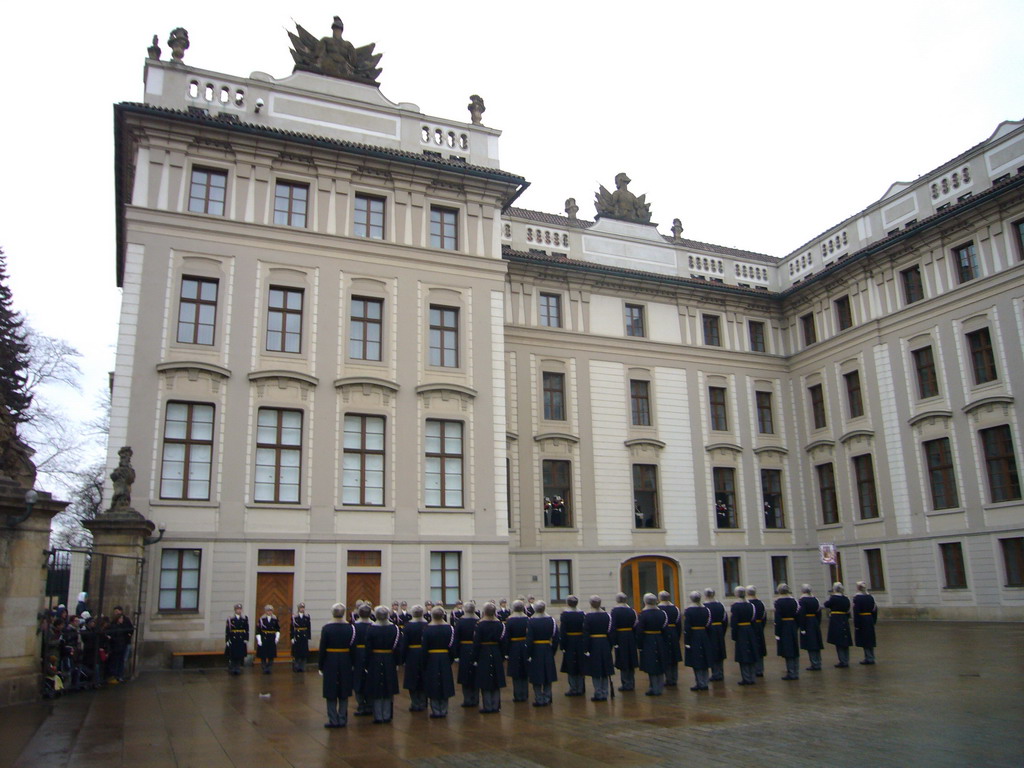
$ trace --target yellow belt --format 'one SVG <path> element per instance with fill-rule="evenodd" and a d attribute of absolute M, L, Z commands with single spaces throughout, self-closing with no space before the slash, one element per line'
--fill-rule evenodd
<path fill-rule="evenodd" d="M 589 636 L 592 638 L 607 638 L 607 634 L 593 634 Z"/>
<path fill-rule="evenodd" d="M 365 649 L 367 645 L 363 644 L 357 644 L 355 647 L 358 649 Z"/>
<path fill-rule="evenodd" d="M 417 649 L 422 648 L 422 644 L 411 644 L 407 646 L 407 648 L 412 649 Z"/>
<path fill-rule="evenodd" d="M 552 641 L 550 639 L 546 640 L 537 640 L 531 641 L 535 644 L 551 644 Z"/>
<path fill-rule="evenodd" d="M 815 617 L 818 615 L 815 613 L 809 613 L 804 615 L 807 617 Z"/>
<path fill-rule="evenodd" d="M 448 649 L 429 649 L 428 652 L 431 653 L 448 653 Z"/>
<path fill-rule="evenodd" d="M 246 632 L 248 630 L 242 629 L 232 629 L 231 632 L 242 633 Z"/>
<path fill-rule="evenodd" d="M 327 648 L 325 652 L 334 653 L 338 653 L 349 652 L 350 648 Z"/>
<path fill-rule="evenodd" d="M 751 622 L 741 622 L 737 623 L 737 626 L 750 626 L 751 624 Z"/>
<path fill-rule="evenodd" d="M 676 625 L 675 623 L 671 623 L 666 625 L 669 627 L 676 627 Z"/>
<path fill-rule="evenodd" d="M 521 637 L 511 637 L 508 639 L 512 642 L 517 642 L 526 640 L 526 639 L 525 635 Z"/>
<path fill-rule="evenodd" d="M 868 616 L 872 615 L 872 612 L 861 612 L 857 614 L 863 616 Z"/>
<path fill-rule="evenodd" d="M 695 631 L 698 630 L 705 630 L 706 628 L 707 627 L 700 626 L 697 626 L 690 628 Z"/>
<path fill-rule="evenodd" d="M 584 632 L 566 632 L 565 635 L 568 636 L 582 636 Z"/>
<path fill-rule="evenodd" d="M 845 615 L 849 612 L 845 611 L 832 611 L 830 612 L 834 615 Z"/>
<path fill-rule="evenodd" d="M 494 646 L 498 645 L 498 641 L 483 641 L 482 640 L 481 645 L 486 646 Z"/>
<path fill-rule="evenodd" d="M 724 623 L 722 622 L 712 622 L 712 626 L 720 626 Z"/>
<path fill-rule="evenodd" d="M 631 631 L 634 629 L 631 627 L 621 627 L 616 629 L 618 630 L 616 631 Z"/>
<path fill-rule="evenodd" d="M 471 640 L 464 640 L 460 641 L 460 644 L 471 644 L 474 642 Z"/>
<path fill-rule="evenodd" d="M 644 634 L 662 634 L 662 630 L 646 630 L 645 629 Z"/>
<path fill-rule="evenodd" d="M 374 654 L 375 653 L 392 653 L 392 649 L 373 649 Z"/>
<path fill-rule="evenodd" d="M 793 621 L 796 619 L 793 617 L 781 617 L 781 620 L 784 621 Z"/>

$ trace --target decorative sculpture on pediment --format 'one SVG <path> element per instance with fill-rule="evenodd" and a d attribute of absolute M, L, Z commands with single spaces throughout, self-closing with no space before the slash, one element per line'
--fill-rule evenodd
<path fill-rule="evenodd" d="M 576 220 L 579 209 L 579 207 L 576 203 L 575 198 L 568 198 L 565 202 L 565 212 L 570 220 Z"/>
<path fill-rule="evenodd" d="M 476 125 L 480 125 L 482 121 L 482 115 L 486 108 L 482 97 L 474 94 L 470 96 L 470 102 L 467 107 L 470 113 L 472 124 Z"/>
<path fill-rule="evenodd" d="M 344 26 L 339 16 L 335 16 L 332 26 L 332 36 L 318 39 L 300 25 L 296 23 L 296 33 L 288 33 L 293 46 L 290 51 L 295 63 L 293 71 L 303 71 L 367 84 L 378 85 L 377 80 L 382 70 L 376 66 L 383 54 L 373 54 L 375 43 L 357 48 L 342 37 Z"/>
<path fill-rule="evenodd" d="M 161 55 L 161 49 L 159 45 L 158 35 L 153 35 L 151 47 L 150 45 L 147 50 L 148 56 L 151 60 L 159 60 Z"/>
<path fill-rule="evenodd" d="M 650 206 L 645 199 L 646 195 L 636 196 L 627 189 L 631 180 L 626 173 L 618 173 L 615 178 L 616 192 L 609 192 L 602 184 L 595 196 L 595 206 L 597 210 L 597 218 L 608 218 L 645 224 L 649 224 L 651 219 Z"/>
<path fill-rule="evenodd" d="M 677 241 L 681 240 L 681 238 L 683 231 L 683 227 L 679 218 L 675 218 L 672 225 L 671 230 L 674 240 Z"/>
<path fill-rule="evenodd" d="M 190 46 L 189 38 L 187 30 L 181 27 L 172 30 L 167 41 L 167 43 L 172 53 L 172 62 L 177 63 L 182 63 L 185 50 L 187 50 Z"/>

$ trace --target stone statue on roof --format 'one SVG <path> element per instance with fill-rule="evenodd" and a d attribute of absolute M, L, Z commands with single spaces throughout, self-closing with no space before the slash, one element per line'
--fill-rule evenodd
<path fill-rule="evenodd" d="M 474 94 L 470 96 L 470 102 L 467 108 L 470 112 L 472 124 L 477 125 L 481 124 L 482 120 L 482 115 L 486 108 L 482 97 Z"/>
<path fill-rule="evenodd" d="M 335 16 L 332 26 L 332 36 L 317 39 L 300 25 L 296 23 L 296 33 L 288 33 L 292 43 L 291 54 L 295 63 L 293 71 L 303 71 L 358 82 L 375 85 L 382 70 L 377 66 L 382 54 L 373 54 L 375 43 L 357 48 L 342 37 L 344 26 L 339 16 Z"/>
<path fill-rule="evenodd" d="M 112 472 L 110 476 L 113 487 L 113 494 L 110 512 L 115 513 L 133 511 L 131 507 L 131 489 L 136 477 L 135 471 L 131 464 L 133 452 L 131 447 L 123 446 L 119 451 L 119 464 Z"/>
<path fill-rule="evenodd" d="M 595 196 L 595 206 L 597 210 L 597 218 L 610 218 L 625 221 L 648 224 L 651 219 L 650 206 L 645 200 L 646 195 L 636 196 L 627 189 L 631 180 L 626 173 L 618 173 L 615 178 L 616 191 L 611 194 L 602 184 Z"/>
<path fill-rule="evenodd" d="M 184 53 L 190 46 L 188 33 L 185 28 L 179 27 L 171 30 L 167 43 L 172 53 L 172 62 L 181 63 L 183 59 Z"/>

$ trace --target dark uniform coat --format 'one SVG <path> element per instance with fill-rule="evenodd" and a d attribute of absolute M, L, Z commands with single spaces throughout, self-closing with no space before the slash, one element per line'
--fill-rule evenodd
<path fill-rule="evenodd" d="M 423 630 L 427 626 L 427 622 L 410 620 L 403 625 L 401 647 L 401 661 L 404 665 L 404 688 L 411 691 L 417 691 L 424 689 L 424 669 L 425 665 L 422 641 Z"/>
<path fill-rule="evenodd" d="M 475 615 L 471 617 L 463 617 L 454 622 L 458 644 L 458 659 L 459 663 L 458 680 L 459 685 L 475 686 L 475 674 L 473 666 L 474 659 L 474 647 L 473 642 L 475 627 L 479 619 Z"/>
<path fill-rule="evenodd" d="M 422 635 L 424 658 L 423 674 L 425 691 L 429 699 L 438 700 L 451 698 L 455 693 L 455 685 L 451 667 L 457 652 L 454 626 L 430 624 L 424 627 Z"/>
<path fill-rule="evenodd" d="M 876 647 L 875 625 L 877 621 L 877 605 L 871 594 L 859 593 L 852 598 L 852 608 L 854 620 L 854 626 L 855 646 L 865 648 L 872 648 Z"/>
<path fill-rule="evenodd" d="M 309 642 L 311 638 L 311 617 L 307 614 L 297 614 L 292 616 L 291 623 L 292 655 L 298 658 L 304 658 L 308 656 L 309 648 Z"/>
<path fill-rule="evenodd" d="M 684 661 L 686 666 L 697 670 L 708 669 L 716 657 L 715 642 L 711 629 L 712 613 L 706 606 L 698 605 L 690 605 L 683 611 L 683 633 L 685 649 Z"/>
<path fill-rule="evenodd" d="M 496 616 L 500 621 L 504 622 L 508 619 L 511 614 L 510 609 L 506 608 L 499 607 L 496 611 Z"/>
<path fill-rule="evenodd" d="M 777 640 L 777 655 L 784 658 L 797 658 L 800 654 L 800 628 L 803 618 L 803 610 L 797 600 L 790 596 L 784 596 L 777 599 L 774 604 L 775 614 L 775 636 Z"/>
<path fill-rule="evenodd" d="M 755 617 L 752 624 L 754 631 L 755 642 L 759 653 L 761 657 L 765 657 L 767 654 L 765 636 L 765 628 L 767 616 L 766 607 L 764 603 L 759 599 L 755 597 L 748 600 L 749 604 L 755 608 Z"/>
<path fill-rule="evenodd" d="M 614 640 L 614 627 L 611 615 L 602 611 L 584 613 L 584 635 L 586 658 L 584 667 L 586 674 L 595 677 L 611 677 L 614 673 L 614 667 L 612 655 L 612 644 Z"/>
<path fill-rule="evenodd" d="M 361 694 L 365 693 L 365 684 L 368 652 L 366 644 L 367 633 L 373 622 L 357 621 L 352 623 L 355 634 L 355 644 L 352 654 L 353 678 L 353 691 Z"/>
<path fill-rule="evenodd" d="M 514 679 L 520 679 L 529 677 L 529 655 L 526 642 L 527 630 L 529 619 L 521 615 L 509 616 L 505 624 L 507 641 L 508 675 Z"/>
<path fill-rule="evenodd" d="M 682 619 L 682 614 L 679 608 L 673 604 L 659 604 L 659 608 L 666 613 L 668 620 L 669 638 L 668 642 L 669 658 L 669 663 L 678 663 L 683 661 L 683 656 L 680 646 L 680 642 L 683 634 Z"/>
<path fill-rule="evenodd" d="M 561 613 L 560 620 L 560 634 L 563 653 L 560 671 L 569 675 L 581 676 L 585 674 L 584 667 L 586 647 L 586 642 L 584 636 L 584 623 L 585 613 L 578 610 L 566 610 Z"/>
<path fill-rule="evenodd" d="M 841 647 L 849 647 L 852 643 L 849 621 L 849 614 L 851 606 L 851 600 L 844 595 L 834 594 L 824 603 L 824 607 L 830 610 L 829 624 L 827 635 L 827 643 Z"/>
<path fill-rule="evenodd" d="M 530 659 L 529 666 L 529 681 L 535 685 L 543 685 L 551 683 L 557 680 L 557 676 L 554 655 L 558 648 L 559 636 L 555 619 L 546 615 L 541 615 L 529 618 L 527 629 L 527 638 L 526 642 Z"/>
<path fill-rule="evenodd" d="M 729 619 L 724 605 L 715 599 L 704 603 L 704 607 L 708 609 L 711 615 L 710 635 L 712 642 L 713 662 L 719 662 L 727 660 L 726 633 L 729 623 Z"/>
<path fill-rule="evenodd" d="M 822 650 L 824 644 L 820 626 L 821 618 L 821 606 L 817 598 L 805 595 L 799 598 L 799 603 L 803 612 L 800 645 L 803 650 L 812 651 Z"/>
<path fill-rule="evenodd" d="M 504 667 L 504 661 L 506 642 L 506 626 L 499 621 L 477 621 L 474 631 L 475 687 L 487 691 L 496 690 L 506 686 Z"/>
<path fill-rule="evenodd" d="M 656 675 L 664 674 L 668 662 L 669 654 L 668 644 L 669 638 L 668 618 L 664 612 L 655 608 L 641 610 L 638 618 L 636 628 L 636 636 L 639 648 L 639 668 L 646 673 Z"/>
<path fill-rule="evenodd" d="M 257 649 L 257 656 L 261 659 L 267 659 L 272 660 L 276 658 L 277 654 L 277 642 L 276 637 L 280 630 L 280 623 L 276 617 L 263 615 L 258 622 L 257 631 L 261 639 L 260 644 Z"/>
<path fill-rule="evenodd" d="M 366 643 L 366 672 L 364 694 L 369 699 L 380 699 L 396 695 L 399 691 L 397 671 L 397 662 L 399 657 L 401 632 L 399 628 L 392 624 L 383 625 L 371 624 L 367 630 Z"/>
<path fill-rule="evenodd" d="M 246 657 L 250 635 L 249 621 L 247 616 L 233 615 L 227 619 L 225 631 L 226 651 L 227 656 L 233 661 L 239 662 Z"/>
<path fill-rule="evenodd" d="M 755 613 L 754 607 L 745 601 L 737 601 L 730 606 L 731 635 L 735 645 L 735 662 L 742 664 L 755 664 L 760 652 L 756 643 L 753 625 Z"/>
<path fill-rule="evenodd" d="M 615 635 L 612 641 L 615 646 L 615 667 L 619 669 L 634 669 L 638 666 L 636 638 L 634 633 L 637 622 L 637 613 L 633 608 L 623 605 L 617 605 L 611 609 L 610 614 L 614 622 Z"/>
<path fill-rule="evenodd" d="M 351 696 L 353 685 L 352 653 L 355 643 L 355 632 L 352 623 L 332 622 L 325 625 L 321 631 L 318 659 L 318 667 L 323 675 L 322 685 L 323 697 L 330 700 L 345 699 Z"/>

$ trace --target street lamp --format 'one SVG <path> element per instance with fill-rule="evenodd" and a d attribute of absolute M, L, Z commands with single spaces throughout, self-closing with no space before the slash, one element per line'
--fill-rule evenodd
<path fill-rule="evenodd" d="M 15 527 L 29 518 L 32 513 L 35 504 L 38 500 L 39 496 L 38 492 L 31 488 L 26 491 L 24 498 L 25 504 L 25 511 L 18 516 L 8 515 L 6 521 L 7 525 L 11 527 Z"/>

